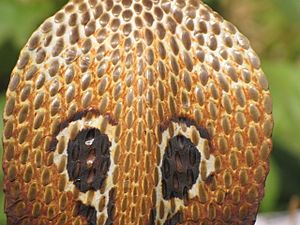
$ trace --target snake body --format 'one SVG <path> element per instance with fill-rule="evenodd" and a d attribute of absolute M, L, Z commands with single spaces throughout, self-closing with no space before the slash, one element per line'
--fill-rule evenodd
<path fill-rule="evenodd" d="M 145 225 L 254 224 L 260 201 L 264 194 L 264 183 L 269 170 L 269 157 L 272 147 L 272 103 L 266 78 L 260 67 L 260 61 L 247 40 L 236 28 L 199 0 L 72 0 L 53 16 L 46 20 L 33 34 L 21 52 L 18 62 L 11 75 L 4 114 L 3 157 L 5 208 L 8 224 L 32 224 Z"/>

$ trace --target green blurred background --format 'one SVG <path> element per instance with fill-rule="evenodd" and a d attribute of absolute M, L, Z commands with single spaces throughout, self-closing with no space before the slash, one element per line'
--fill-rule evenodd
<path fill-rule="evenodd" d="M 288 210 L 292 201 L 295 209 L 297 205 L 297 199 L 300 193 L 300 74 L 300 0 L 206 0 L 205 2 L 240 29 L 240 31 L 248 37 L 253 47 L 261 58 L 263 68 L 268 78 L 273 99 L 275 127 L 273 136 L 274 144 L 271 162 L 271 171 L 267 180 L 266 194 L 260 209 L 261 212 L 270 212 Z M 0 115 L 2 116 L 5 98 L 5 90 L 8 84 L 10 73 L 16 63 L 20 49 L 24 46 L 30 35 L 39 25 L 45 19 L 55 12 L 65 4 L 68 0 L 0 0 Z M 0 191 L 0 224 L 6 224 L 3 212 L 3 195 Z M 0 189 L 2 189 L 2 169 L 0 175 Z M 0 133 L 2 133 L 2 117 L 0 123 Z M 0 145 L 0 153 L 2 158 L 2 145 Z"/>

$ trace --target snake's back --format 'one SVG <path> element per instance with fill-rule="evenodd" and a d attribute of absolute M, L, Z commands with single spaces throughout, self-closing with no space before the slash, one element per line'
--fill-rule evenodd
<path fill-rule="evenodd" d="M 232 25 L 199 0 L 73 0 L 37 29 L 21 52 L 19 60 L 11 75 L 4 115 L 4 153 L 3 160 L 5 200 L 5 210 L 9 224 L 128 225 L 145 225 L 254 224 L 260 201 L 264 194 L 264 183 L 269 170 L 269 156 L 272 146 L 272 103 L 266 78 L 260 67 L 259 59 L 250 46 L 248 40 Z"/>

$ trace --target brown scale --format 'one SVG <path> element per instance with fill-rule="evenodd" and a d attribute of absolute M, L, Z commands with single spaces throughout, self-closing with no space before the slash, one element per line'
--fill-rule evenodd
<path fill-rule="evenodd" d="M 264 183 L 269 170 L 269 157 L 272 147 L 272 103 L 266 78 L 260 67 L 260 62 L 246 38 L 232 25 L 199 0 L 121 0 L 72 0 L 52 17 L 46 20 L 32 36 L 22 51 L 16 66 L 12 72 L 7 92 L 7 100 L 4 112 L 3 155 L 5 206 L 8 224 L 71 224 L 124 225 L 229 224 L 253 224 L 264 192 Z"/>

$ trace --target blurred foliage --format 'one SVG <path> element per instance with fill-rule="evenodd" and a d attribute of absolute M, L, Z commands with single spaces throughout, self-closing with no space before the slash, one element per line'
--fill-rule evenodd
<path fill-rule="evenodd" d="M 291 196 L 296 195 L 300 196 L 300 140 L 298 132 L 300 121 L 300 84 L 299 80 L 300 68 L 300 0 L 203 0 L 210 6 L 235 25 L 248 37 L 253 47 L 261 58 L 264 71 L 268 78 L 273 99 L 275 127 L 273 136 L 274 146 L 271 162 L 271 171 L 267 179 L 265 197 L 261 205 L 261 211 L 286 210 Z M 43 20 L 58 10 L 68 0 L 0 0 L 0 113 L 1 117 L 4 104 L 4 93 L 9 79 L 9 75 L 18 58 L 19 51 L 31 34 Z M 0 194 L 0 224 L 5 224 L 5 218 L 3 214 L 3 195 Z M 0 134 L 2 129 L 2 121 L 0 117 Z M 2 151 L 2 145 L 0 145 L 0 154 Z M 0 174 L 2 178 L 2 169 Z"/>
<path fill-rule="evenodd" d="M 278 201 L 280 190 L 280 180 L 278 174 L 279 176 L 279 170 L 278 166 L 274 160 L 272 158 L 271 163 L 271 169 L 269 174 L 267 178 L 265 194 L 263 201 L 261 202 L 260 209 L 262 211 L 271 211 L 274 207 Z"/>

